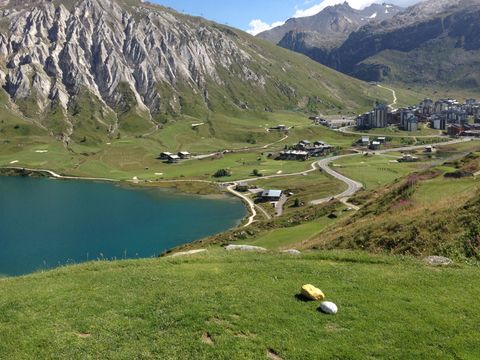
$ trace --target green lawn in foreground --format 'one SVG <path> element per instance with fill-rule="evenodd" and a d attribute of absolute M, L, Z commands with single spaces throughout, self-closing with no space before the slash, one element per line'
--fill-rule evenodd
<path fill-rule="evenodd" d="M 477 267 L 462 265 L 444 268 L 431 268 L 415 260 L 376 256 L 357 253 L 315 252 L 295 257 L 289 255 L 228 253 L 219 249 L 210 253 L 187 258 L 144 260 L 109 263 L 93 263 L 20 278 L 0 280 L 0 359 L 134 359 L 267 359 L 267 350 L 271 349 L 284 359 L 448 359 L 453 358 L 474 359 L 478 357 L 478 328 L 480 288 L 472 285 L 480 282 L 480 273 Z M 324 315 L 317 311 L 319 304 L 300 301 L 295 296 L 306 282 L 318 285 L 340 308 L 337 316 Z M 202 334 L 210 334 L 212 345 L 202 342 Z"/>

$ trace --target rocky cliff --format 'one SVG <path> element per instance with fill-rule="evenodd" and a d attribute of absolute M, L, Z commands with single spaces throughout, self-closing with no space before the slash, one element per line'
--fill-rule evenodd
<path fill-rule="evenodd" d="M 391 12 L 392 16 L 358 25 L 356 29 L 346 28 L 338 32 L 326 31 L 321 34 L 311 29 L 329 26 L 333 23 L 326 15 L 328 8 L 316 16 L 303 22 L 309 26 L 299 30 L 295 28 L 285 34 L 279 42 L 280 46 L 302 53 L 319 62 L 342 72 L 367 81 L 378 81 L 387 80 L 401 82 L 409 86 L 414 85 L 431 87 L 446 86 L 478 91 L 480 84 L 480 73 L 478 65 L 480 57 L 480 43 L 478 35 L 480 28 L 480 0 L 426 0 L 401 11 Z M 334 7 L 345 12 L 346 4 Z M 314 24 L 315 19 L 322 24 Z M 341 13 L 338 9 L 336 15 Z"/>
<path fill-rule="evenodd" d="M 323 63 L 327 62 L 327 56 L 331 50 L 341 45 L 348 37 L 351 33 L 368 24 L 375 24 L 391 18 L 400 12 L 402 8 L 389 4 L 373 4 L 363 9 L 359 10 L 352 8 L 346 1 L 345 3 L 327 7 L 317 14 L 309 17 L 295 18 L 290 19 L 283 25 L 262 33 L 257 36 L 261 38 L 276 43 L 282 47 L 302 53 L 319 62 Z"/>
<path fill-rule="evenodd" d="M 53 132 L 68 136 L 81 126 L 106 127 L 110 133 L 123 126 L 130 129 L 143 128 L 165 121 L 168 117 L 183 114 L 200 116 L 212 111 L 227 111 L 231 109 L 253 109 L 263 111 L 267 109 L 300 107 L 313 97 L 326 106 L 335 106 L 342 98 L 342 86 L 351 87 L 341 75 L 258 40 L 242 32 L 201 19 L 182 15 L 168 9 L 136 0 L 1 0 L 0 5 L 0 82 L 12 101 L 12 105 L 25 116 L 38 119 Z M 361 102 L 363 84 L 359 83 L 358 94 Z"/>

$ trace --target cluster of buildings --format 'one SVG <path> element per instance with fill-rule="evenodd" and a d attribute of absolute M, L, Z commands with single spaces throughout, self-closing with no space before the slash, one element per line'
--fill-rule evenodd
<path fill-rule="evenodd" d="M 322 118 L 318 116 L 312 116 L 308 118 L 313 122 L 314 125 L 320 125 L 325 126 L 331 129 L 337 129 L 343 127 L 354 126 L 355 124 L 355 119 L 353 118 L 345 118 L 334 120 L 329 120 Z"/>
<path fill-rule="evenodd" d="M 183 160 L 191 158 L 191 154 L 190 153 L 185 151 L 181 151 L 176 154 L 168 152 L 162 152 L 158 158 L 159 159 L 171 164 L 176 163 L 177 163 L 181 160 Z"/>
<path fill-rule="evenodd" d="M 429 123 L 432 129 L 446 131 L 450 135 L 480 136 L 480 102 L 474 99 L 467 99 L 463 104 L 454 99 L 441 99 L 435 102 L 431 99 L 425 99 L 418 105 L 392 110 L 387 106 L 383 104 L 376 104 L 372 111 L 361 115 L 356 120 L 356 125 L 358 129 L 384 128 L 391 125 L 397 125 L 401 130 L 410 131 L 417 131 L 422 123 Z M 470 122 L 470 119 L 474 119 L 474 123 Z"/>
<path fill-rule="evenodd" d="M 280 152 L 276 160 L 306 160 L 311 157 L 315 157 L 326 156 L 333 148 L 332 146 L 327 144 L 322 141 L 316 141 L 312 143 L 307 140 L 303 140 L 289 148 Z"/>
<path fill-rule="evenodd" d="M 382 145 L 386 144 L 386 137 L 382 136 L 377 137 L 373 140 L 371 140 L 369 136 L 362 136 L 362 138 L 357 142 L 362 146 L 367 147 L 371 150 L 379 150 Z"/>

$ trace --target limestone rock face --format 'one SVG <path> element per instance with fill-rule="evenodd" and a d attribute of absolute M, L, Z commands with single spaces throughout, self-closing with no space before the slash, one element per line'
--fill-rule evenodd
<path fill-rule="evenodd" d="M 237 67 L 236 77 L 241 81 L 247 81 L 261 88 L 266 80 L 250 66 L 251 55 L 241 48 L 224 30 L 188 17 L 177 16 L 163 8 L 144 5 L 139 1 L 137 6 L 126 5 L 120 0 L 86 0 L 70 1 L 31 1 L 1 0 L 0 5 L 0 22 L 4 28 L 0 34 L 0 54 L 5 63 L 5 71 L 0 78 L 2 85 L 14 101 L 34 97 L 40 110 L 46 108 L 51 101 L 58 101 L 66 110 L 72 97 L 78 94 L 80 90 L 86 89 L 108 107 L 114 109 L 125 104 L 127 95 L 142 109 L 151 113 L 158 112 L 163 103 L 161 87 L 169 88 L 167 103 L 173 107 L 178 99 L 177 90 L 180 84 L 195 93 L 203 94 L 208 102 L 207 82 L 223 83 L 222 73 L 227 72 L 231 73 L 233 64 Z"/>

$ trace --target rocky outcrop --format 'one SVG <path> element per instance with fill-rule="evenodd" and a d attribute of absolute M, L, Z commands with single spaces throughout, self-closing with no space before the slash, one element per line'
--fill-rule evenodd
<path fill-rule="evenodd" d="M 73 7 L 67 8 L 62 1 L 1 1 L 0 22 L 8 25 L 8 30 L 0 33 L 0 55 L 5 61 L 5 72 L 1 78 L 4 88 L 14 101 L 34 98 L 39 108 L 43 110 L 53 101 L 57 101 L 65 110 L 81 89 L 86 89 L 102 103 L 112 109 L 124 106 L 127 101 L 152 114 L 158 113 L 162 106 L 173 108 L 178 107 L 179 97 L 177 90 L 180 86 L 187 87 L 193 93 L 202 95 L 208 101 L 207 82 L 223 83 L 222 72 L 231 72 L 233 65 L 242 65 L 234 74 L 239 81 L 249 81 L 259 87 L 265 85 L 265 78 L 250 67 L 251 55 L 235 42 L 234 33 L 227 34 L 222 29 L 185 17 L 180 17 L 162 8 L 142 5 L 127 7 L 120 2 L 109 0 L 78 0 Z M 174 89 L 165 95 L 159 89 L 163 87 Z M 169 96 L 165 101 L 161 98 Z"/>

